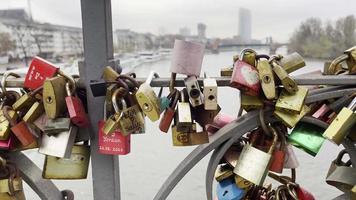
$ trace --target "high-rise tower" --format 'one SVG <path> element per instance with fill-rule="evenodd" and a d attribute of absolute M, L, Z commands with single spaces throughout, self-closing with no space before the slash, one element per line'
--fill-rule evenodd
<path fill-rule="evenodd" d="M 239 16 L 238 31 L 238 35 L 241 40 L 241 42 L 247 43 L 251 41 L 251 22 L 252 24 L 251 12 L 250 10 L 243 8 L 239 8 Z"/>

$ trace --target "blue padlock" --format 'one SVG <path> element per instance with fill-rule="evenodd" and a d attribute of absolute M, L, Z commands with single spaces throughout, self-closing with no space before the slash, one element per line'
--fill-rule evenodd
<path fill-rule="evenodd" d="M 237 186 L 234 181 L 234 179 L 226 179 L 218 183 L 217 188 L 217 194 L 218 200 L 239 200 L 243 198 L 245 194 L 245 191 Z"/>
<path fill-rule="evenodd" d="M 159 91 L 158 98 L 159 96 L 160 104 L 160 111 L 163 112 L 168 108 L 171 102 L 169 98 L 167 96 L 163 96 L 162 98 L 163 87 L 161 87 Z"/>

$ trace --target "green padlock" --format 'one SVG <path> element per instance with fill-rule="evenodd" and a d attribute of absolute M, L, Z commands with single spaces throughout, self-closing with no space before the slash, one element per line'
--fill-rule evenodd
<path fill-rule="evenodd" d="M 292 131 L 291 133 L 288 137 L 288 142 L 293 145 L 303 150 L 309 154 L 313 156 L 317 156 L 316 155 L 319 151 L 325 139 L 322 135 L 324 131 L 324 129 L 315 125 L 301 122 L 299 122 Z"/>

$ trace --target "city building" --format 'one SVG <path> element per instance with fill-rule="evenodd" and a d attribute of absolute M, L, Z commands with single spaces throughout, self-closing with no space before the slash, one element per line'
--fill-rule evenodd
<path fill-rule="evenodd" d="M 183 27 L 179 29 L 179 33 L 181 36 L 188 37 L 191 35 L 191 30 L 187 27 Z"/>
<path fill-rule="evenodd" d="M 45 58 L 59 58 L 75 56 L 81 56 L 83 53 L 83 44 L 82 29 L 77 27 L 73 27 L 49 24 L 50 23 L 40 23 L 32 20 L 23 9 L 11 9 L 9 10 L 0 10 L 0 32 L 4 33 L 8 33 L 15 44 L 15 49 L 8 52 L 8 55 L 13 58 L 18 58 L 23 59 L 24 57 L 29 58 L 38 55 Z"/>
<path fill-rule="evenodd" d="M 239 8 L 239 12 L 238 27 L 238 39 L 243 43 L 247 43 L 251 42 L 252 24 L 252 22 L 251 11 L 247 9 L 243 8 Z"/>
<path fill-rule="evenodd" d="M 198 38 L 200 41 L 204 41 L 202 40 L 206 39 L 206 25 L 202 23 L 198 23 L 197 28 L 198 34 Z"/>
<path fill-rule="evenodd" d="M 131 52 L 141 51 L 153 49 L 159 47 L 159 43 L 156 36 L 150 33 L 139 33 L 132 31 L 128 29 L 115 29 L 113 39 L 115 51 L 116 53 Z"/>

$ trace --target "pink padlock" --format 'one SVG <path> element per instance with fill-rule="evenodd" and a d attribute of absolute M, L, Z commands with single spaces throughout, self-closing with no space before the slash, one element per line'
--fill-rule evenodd
<path fill-rule="evenodd" d="M 261 88 L 261 86 L 257 69 L 250 65 L 242 61 L 238 60 L 234 63 L 234 67 L 231 79 L 230 85 L 231 87 L 239 89 L 243 93 L 247 95 L 254 96 L 258 96 L 260 92 Z"/>
<path fill-rule="evenodd" d="M 172 73 L 183 74 L 190 76 L 195 76 L 199 77 L 201 70 L 204 53 L 205 46 L 202 44 L 194 42 L 190 42 L 181 40 L 175 40 L 173 51 L 171 66 L 170 70 Z"/>
<path fill-rule="evenodd" d="M 9 138 L 6 140 L 0 140 L 0 149 L 10 150 L 14 148 L 15 144 L 14 146 L 15 142 L 15 139 L 13 134 L 11 134 Z"/>
<path fill-rule="evenodd" d="M 208 124 L 206 127 L 206 130 L 210 133 L 214 133 L 218 131 L 218 130 L 234 120 L 236 119 L 233 116 L 226 114 L 220 112 L 216 115 L 212 124 Z"/>
<path fill-rule="evenodd" d="M 298 163 L 297 157 L 293 150 L 293 146 L 289 144 L 288 143 L 285 147 L 285 151 L 284 149 L 285 154 L 284 161 L 284 165 L 283 167 L 287 169 L 297 168 L 299 165 L 299 161 Z"/>

